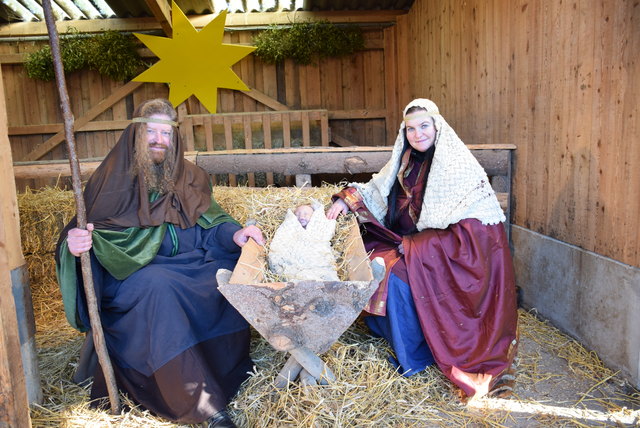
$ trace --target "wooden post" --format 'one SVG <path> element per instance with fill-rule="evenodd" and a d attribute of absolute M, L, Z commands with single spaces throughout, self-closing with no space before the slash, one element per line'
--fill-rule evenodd
<path fill-rule="evenodd" d="M 15 427 L 30 426 L 28 402 L 41 403 L 42 397 L 35 342 L 35 325 L 27 272 L 21 245 L 18 207 L 13 175 L 12 156 L 8 133 L 7 113 L 2 73 L 0 68 L 0 199 L 4 203 L 0 205 L 0 270 L 0 304 L 0 427 L 8 426 Z"/>
<path fill-rule="evenodd" d="M 11 297 L 11 286 L 10 273 L 4 228 L 0 227 L 0 294 L 11 298 L 0 298 L 0 427 L 14 427 L 18 428 L 31 427 L 25 379 L 23 369 L 14 301 Z M 0 222 L 4 225 L 4 214 L 0 209 Z M 4 182 L 4 186 L 11 185 L 12 182 L 8 183 Z"/>
<path fill-rule="evenodd" d="M 17 206 L 14 181 L 12 177 L 6 178 L 6 174 L 12 174 L 11 154 L 7 130 L 7 117 L 1 71 L 0 72 L 0 171 L 2 180 L 0 186 L 0 198 L 3 202 L 0 211 L 0 297 L 0 355 L 0 427 L 14 427 L 19 428 L 31 426 L 29 412 L 27 392 L 22 360 L 15 304 L 12 295 L 11 266 L 24 264 L 17 225 Z"/>

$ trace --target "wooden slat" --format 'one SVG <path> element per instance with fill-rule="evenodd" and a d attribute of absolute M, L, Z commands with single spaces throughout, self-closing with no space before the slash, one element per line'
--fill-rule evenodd
<path fill-rule="evenodd" d="M 7 249 L 5 245 L 4 229 L 0 227 L 0 291 L 3 297 L 0 301 L 0 410 L 0 426 L 13 427 L 30 427 L 31 425 L 25 380 L 20 349 L 19 335 L 16 317 L 16 311 L 12 291 L 10 271 L 7 260 Z M 4 223 L 3 215 L 0 211 L 0 222 Z"/>
<path fill-rule="evenodd" d="M 214 150 L 213 140 L 213 136 L 212 117 L 209 117 L 204 120 L 205 138 L 206 147 L 208 151 L 210 151 Z"/>
<path fill-rule="evenodd" d="M 309 113 L 307 112 L 302 112 L 301 115 L 302 127 L 302 131 L 303 147 L 308 147 L 311 145 L 310 128 L 310 122 Z"/>
<path fill-rule="evenodd" d="M 329 145 L 330 137 L 329 132 L 328 115 L 326 111 L 321 113 L 320 123 L 321 133 L 321 145 L 323 146 L 327 146 Z"/>
<path fill-rule="evenodd" d="M 282 117 L 283 137 L 283 144 L 285 148 L 290 148 L 291 146 L 291 129 L 289 115 L 284 115 L 283 113 Z"/>
<path fill-rule="evenodd" d="M 388 114 L 387 109 L 352 109 L 350 110 L 333 110 L 329 111 L 329 119 L 333 120 L 366 119 L 386 118 Z"/>
<path fill-rule="evenodd" d="M 246 95 L 265 105 L 266 105 L 274 110 L 279 110 L 283 111 L 290 110 L 290 107 L 286 105 L 279 102 L 273 98 L 255 89 L 248 91 L 241 91 Z"/>
<path fill-rule="evenodd" d="M 223 122 L 224 126 L 225 138 L 227 150 L 232 150 L 233 148 L 232 120 L 231 117 L 226 116 L 228 117 L 224 117 Z M 237 186 L 237 177 L 233 174 L 229 174 L 229 182 L 230 186 Z"/>
<path fill-rule="evenodd" d="M 251 120 L 251 116 L 244 116 L 243 121 L 244 140 L 245 144 L 245 148 L 249 150 L 253 148 L 252 137 Z M 250 172 L 247 174 L 248 178 L 248 184 L 251 188 L 255 186 L 255 177 L 254 173 Z"/>
<path fill-rule="evenodd" d="M 12 265 L 19 263 L 17 267 L 24 264 L 20 240 L 18 208 L 12 174 L 12 161 L 7 132 L 7 110 L 5 102 L 3 76 L 0 68 L 0 176 L 3 184 L 0 188 L 0 198 L 3 202 L 0 212 L 0 296 L 0 364 L 0 426 L 7 427 L 31 427 L 27 389 L 23 367 L 19 334 L 11 275 Z"/>
<path fill-rule="evenodd" d="M 51 124 L 37 125 L 9 126 L 9 135 L 28 135 L 51 134 L 55 134 L 64 130 L 62 123 L 49 123 Z M 128 126 L 131 122 L 130 120 L 102 120 L 90 122 L 77 129 L 76 132 L 110 131 L 115 131 L 122 130 Z"/>
<path fill-rule="evenodd" d="M 272 149 L 273 147 L 272 141 L 271 126 L 271 115 L 266 114 L 262 113 L 263 130 L 264 146 L 266 150 Z M 272 172 L 267 172 L 266 175 L 267 184 L 270 185 L 274 184 L 274 176 Z"/>
<path fill-rule="evenodd" d="M 393 145 L 399 124 L 399 118 L 398 113 L 399 108 L 397 94 L 397 83 L 400 79 L 398 78 L 396 64 L 405 60 L 397 57 L 395 47 L 396 43 L 395 30 L 386 29 L 384 33 L 385 51 L 384 59 L 385 79 L 384 85 L 385 91 L 386 111 L 388 115 L 385 122 L 386 128 L 386 144 Z M 407 76 L 402 76 L 403 80 Z"/>

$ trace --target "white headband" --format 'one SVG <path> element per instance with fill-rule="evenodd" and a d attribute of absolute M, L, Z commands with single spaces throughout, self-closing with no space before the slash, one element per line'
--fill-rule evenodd
<path fill-rule="evenodd" d="M 138 117 L 132 118 L 132 122 L 137 123 L 154 123 L 167 124 L 177 128 L 178 124 L 178 123 L 174 121 L 156 118 Z"/>

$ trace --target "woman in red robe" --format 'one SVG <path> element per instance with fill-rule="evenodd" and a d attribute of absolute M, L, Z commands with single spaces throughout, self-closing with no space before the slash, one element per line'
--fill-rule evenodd
<path fill-rule="evenodd" d="M 330 219 L 352 210 L 358 216 L 366 248 L 373 258 L 383 257 L 388 273 L 365 309 L 370 314 L 365 321 L 374 334 L 384 337 L 392 345 L 395 355 L 389 359 L 405 377 L 420 372 L 435 361 L 445 375 L 469 397 L 479 397 L 496 388 L 499 381 L 506 379 L 517 349 L 517 304 L 512 261 L 504 226 L 505 217 L 484 170 L 440 114 L 434 102 L 418 98 L 407 105 L 390 161 L 366 184 L 352 183 L 333 198 L 335 202 L 326 214 Z"/>

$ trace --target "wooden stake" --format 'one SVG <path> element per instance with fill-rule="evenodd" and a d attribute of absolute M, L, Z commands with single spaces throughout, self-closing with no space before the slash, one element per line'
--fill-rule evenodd
<path fill-rule="evenodd" d="M 60 52 L 59 39 L 54 19 L 50 0 L 43 0 L 43 6 L 50 44 L 60 101 L 64 119 L 64 127 L 72 176 L 72 182 L 77 210 L 77 227 L 85 229 L 87 225 L 86 210 L 83 198 L 79 164 L 75 148 L 75 142 L 73 129 L 74 125 L 74 119 L 70 109 L 70 104 Z M 83 252 L 81 256 L 81 270 L 93 337 L 98 359 L 103 371 L 108 391 L 112 414 L 120 414 L 120 403 L 112 365 L 109 358 L 104 338 L 93 282 L 91 267 L 90 252 Z"/>

